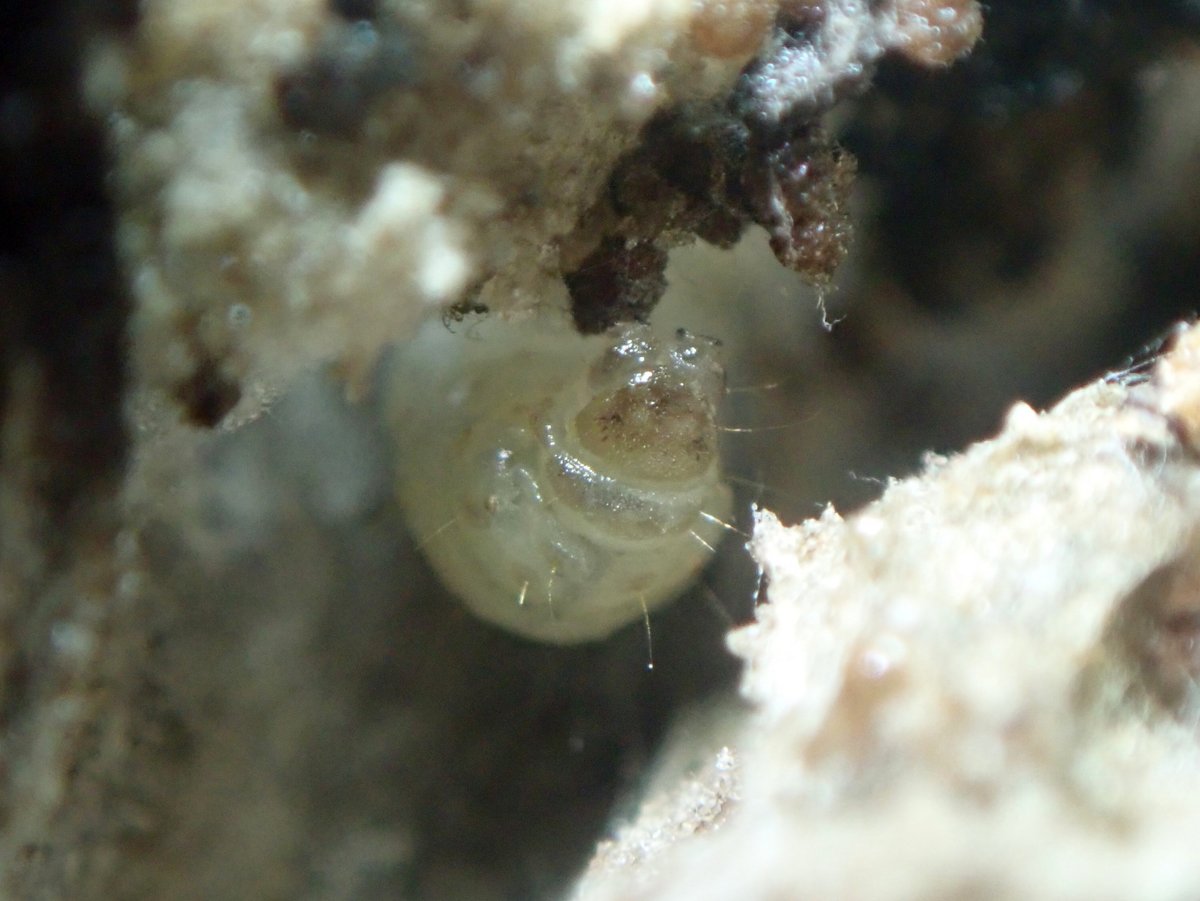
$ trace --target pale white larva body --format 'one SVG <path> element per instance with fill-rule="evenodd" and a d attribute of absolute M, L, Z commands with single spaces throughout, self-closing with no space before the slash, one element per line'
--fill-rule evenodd
<path fill-rule="evenodd" d="M 724 377 L 715 342 L 682 333 L 663 339 L 642 324 L 623 325 L 605 335 L 586 338 L 542 320 L 517 323 L 493 318 L 453 332 L 434 322 L 397 353 L 388 378 L 388 416 L 398 450 L 397 490 L 413 535 L 447 587 L 480 617 L 528 638 L 563 644 L 599 639 L 678 595 L 695 577 L 721 539 L 732 498 L 720 475 L 715 407 L 724 392 Z"/>

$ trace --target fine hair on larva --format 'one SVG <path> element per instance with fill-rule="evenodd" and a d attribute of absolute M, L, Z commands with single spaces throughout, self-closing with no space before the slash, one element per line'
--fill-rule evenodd
<path fill-rule="evenodd" d="M 717 408 L 726 390 L 719 342 L 682 331 L 664 336 L 637 322 L 615 327 L 601 336 L 582 337 L 553 315 L 512 321 L 493 316 L 452 331 L 439 321 L 426 323 L 414 340 L 396 349 L 385 379 L 385 410 L 397 449 L 396 491 L 414 539 L 446 587 L 478 616 L 524 637 L 564 645 L 601 639 L 631 621 L 642 620 L 693 583 L 731 526 L 732 493 L 722 476 Z"/>

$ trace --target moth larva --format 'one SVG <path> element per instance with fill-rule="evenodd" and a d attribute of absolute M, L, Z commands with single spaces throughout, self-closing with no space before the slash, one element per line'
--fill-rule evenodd
<path fill-rule="evenodd" d="M 618 326 L 605 335 L 587 338 L 538 320 L 521 323 L 490 319 L 458 335 L 434 322 L 398 354 L 390 376 L 389 416 L 398 447 L 397 490 L 413 534 L 445 584 L 478 616 L 526 637 L 562 644 L 599 639 L 676 596 L 704 565 L 722 536 L 732 497 L 720 474 L 715 407 L 725 388 L 716 342 L 681 332 L 663 339 L 641 324 Z"/>

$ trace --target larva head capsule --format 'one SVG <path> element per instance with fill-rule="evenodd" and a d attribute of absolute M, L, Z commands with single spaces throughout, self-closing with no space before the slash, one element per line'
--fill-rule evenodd
<path fill-rule="evenodd" d="M 626 325 L 595 339 L 552 330 L 544 324 L 493 321 L 474 329 L 470 337 L 427 331 L 394 374 L 403 399 L 393 411 L 400 454 L 398 490 L 414 533 L 442 580 L 477 615 L 523 636 L 559 644 L 599 639 L 674 597 L 693 580 L 722 537 L 732 495 L 721 479 L 716 414 L 725 383 L 716 342 L 682 333 L 663 339 L 643 325 Z"/>
<path fill-rule="evenodd" d="M 702 476 L 717 464 L 716 400 L 724 393 L 724 371 L 716 354 L 717 342 L 679 331 L 673 341 L 653 341 L 646 326 L 634 326 L 592 368 L 588 382 L 595 395 L 574 418 L 573 426 L 582 450 L 606 461 L 616 477 L 655 483 L 685 482 Z"/>

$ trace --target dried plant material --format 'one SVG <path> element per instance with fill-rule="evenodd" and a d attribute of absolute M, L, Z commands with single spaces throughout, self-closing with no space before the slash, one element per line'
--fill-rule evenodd
<path fill-rule="evenodd" d="M 967 52 L 979 36 L 983 21 L 975 0 L 869 3 L 858 0 L 795 0 L 781 4 L 759 53 L 746 65 L 727 98 L 665 107 L 645 125 L 640 143 L 617 163 L 604 194 L 564 243 L 563 263 L 576 319 L 594 329 L 644 316 L 659 294 L 646 294 L 635 308 L 619 290 L 605 304 L 573 265 L 574 249 L 594 241 L 597 228 L 607 232 L 593 258 L 611 259 L 611 248 L 657 246 L 659 251 L 698 238 L 725 248 L 734 244 L 750 222 L 764 227 L 778 262 L 816 284 L 827 284 L 848 252 L 851 236 L 848 207 L 855 168 L 853 157 L 829 140 L 820 118 L 841 98 L 863 89 L 869 81 L 877 58 L 894 49 L 923 65 L 943 65 Z M 706 4 L 692 24 L 704 23 L 703 33 L 711 38 L 710 17 L 730 9 L 724 4 Z"/>

